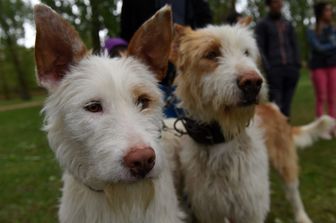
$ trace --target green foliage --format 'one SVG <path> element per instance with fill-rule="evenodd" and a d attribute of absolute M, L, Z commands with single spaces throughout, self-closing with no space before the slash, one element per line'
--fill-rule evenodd
<path fill-rule="evenodd" d="M 23 68 L 24 63 L 22 58 L 23 54 L 20 54 L 20 49 L 18 46 L 18 41 L 24 37 L 24 23 L 29 22 L 32 17 L 30 9 L 32 7 L 27 3 L 26 3 L 21 0 L 2 0 L 0 3 L 0 63 L 10 64 L 13 70 L 12 74 L 14 75 L 16 79 L 18 92 L 21 98 L 25 100 L 30 99 L 30 95 L 27 82 L 27 73 Z M 5 67 L 0 69 L 0 78 L 2 89 L 6 93 L 10 88 L 8 85 L 7 80 L 9 77 L 5 70 L 11 67 L 3 66 Z M 5 97 L 9 97 L 6 94 Z"/>
<path fill-rule="evenodd" d="M 3 51 L 0 51 L 0 101 L 1 97 L 5 93 L 3 87 L 1 87 L 5 78 L 6 83 L 8 86 L 9 93 L 10 98 L 16 98 L 19 93 L 19 86 L 18 86 L 13 63 L 12 63 L 8 54 L 8 49 L 4 48 Z M 26 80 L 30 90 L 33 91 L 38 90 L 35 78 L 34 50 L 31 48 L 26 48 L 21 46 L 17 46 L 16 49 L 20 58 L 21 64 L 25 71 Z M 1 52 L 4 57 L 1 58 Z"/>
<path fill-rule="evenodd" d="M 31 6 L 27 3 L 26 3 L 21 0 L 1 0 L 0 3 L 0 38 L 2 45 L 4 40 L 9 36 L 14 40 L 17 40 L 24 37 L 24 30 L 23 26 L 24 22 L 28 22 L 32 19 L 32 15 L 30 10 Z"/>
<path fill-rule="evenodd" d="M 98 33 L 91 33 L 94 32 L 98 32 L 104 29 L 108 31 L 108 35 L 113 36 L 117 36 L 119 33 L 119 15 L 116 14 L 116 9 L 118 0 L 98 0 L 100 1 L 89 0 L 85 1 L 81 0 L 70 0 L 66 1 L 58 0 L 42 0 L 42 2 L 48 5 L 62 15 L 75 26 L 84 41 L 89 48 L 100 43 L 94 43 L 93 35 Z M 97 17 L 93 17 L 94 14 Z"/>
<path fill-rule="evenodd" d="M 236 0 L 229 0 L 231 1 L 225 0 L 209 0 L 209 4 L 213 13 L 213 22 L 217 24 L 219 24 L 223 23 L 228 15 L 235 10 L 235 8 L 234 6 L 236 2 Z"/>

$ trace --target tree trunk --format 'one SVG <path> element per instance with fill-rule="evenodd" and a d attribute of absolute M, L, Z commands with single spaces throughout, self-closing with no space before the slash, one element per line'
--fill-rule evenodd
<path fill-rule="evenodd" d="M 6 46 L 5 47 L 7 48 L 11 58 L 13 67 L 16 73 L 18 83 L 19 91 L 20 98 L 23 100 L 30 100 L 31 98 L 27 83 L 21 62 L 17 53 L 16 40 L 14 41 L 10 35 L 9 28 L 9 26 L 6 21 L 6 20 L 1 13 L 0 16 L 0 23 L 2 28 L 5 35 Z"/>
<path fill-rule="evenodd" d="M 0 79 L 2 91 L 3 93 L 4 99 L 9 100 L 11 98 L 9 88 L 7 81 L 7 80 L 3 71 L 4 70 L 0 70 Z"/>
<path fill-rule="evenodd" d="M 100 45 L 100 41 L 99 32 L 101 25 L 100 25 L 98 9 L 98 1 L 92 0 L 90 0 L 91 10 L 92 14 L 91 19 L 91 35 L 93 51 L 95 53 L 99 52 L 101 47 Z"/>
<path fill-rule="evenodd" d="M 23 100 L 30 100 L 31 98 L 24 72 L 20 61 L 18 56 L 16 47 L 11 38 L 7 34 L 6 38 L 7 48 L 8 46 L 10 56 L 13 64 L 14 69 L 16 73 L 18 83 L 19 91 L 20 98 Z"/>
<path fill-rule="evenodd" d="M 231 0 L 230 3 L 229 8 L 230 12 L 235 12 L 236 10 L 236 0 Z"/>

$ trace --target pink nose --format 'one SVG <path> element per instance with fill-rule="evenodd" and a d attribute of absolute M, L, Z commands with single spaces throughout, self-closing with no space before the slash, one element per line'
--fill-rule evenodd
<path fill-rule="evenodd" d="M 130 149 L 130 151 L 123 157 L 124 164 L 130 171 L 133 176 L 139 178 L 143 178 L 151 171 L 154 166 L 155 162 L 155 158 L 156 158 L 154 150 L 150 147 L 134 147 Z"/>

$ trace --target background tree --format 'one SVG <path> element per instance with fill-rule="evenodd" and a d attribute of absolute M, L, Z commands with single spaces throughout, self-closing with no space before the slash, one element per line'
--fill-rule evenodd
<path fill-rule="evenodd" d="M 18 51 L 18 41 L 20 38 L 24 38 L 24 30 L 23 25 L 26 21 L 26 18 L 31 15 L 30 10 L 30 6 L 20 0 L 0 0 L 0 47 L 2 48 L 2 52 L 8 59 L 8 60 L 12 65 L 17 78 L 18 90 L 20 97 L 24 100 L 28 100 L 31 98 L 26 78 L 27 74 L 22 64 L 22 60 Z M 2 85 L 6 93 L 6 86 L 8 86 L 4 75 L 1 75 Z"/>
<path fill-rule="evenodd" d="M 119 33 L 119 16 L 116 12 L 117 8 L 117 3 L 121 0 L 99 0 L 101 1 L 91 0 L 86 1 L 80 0 L 70 0 L 66 1 L 56 0 L 41 0 L 45 3 L 61 14 L 76 27 L 87 46 L 92 47 L 94 52 L 99 52 L 101 45 L 100 37 L 99 33 L 102 31 L 106 31 L 109 36 L 117 36 Z"/>
<path fill-rule="evenodd" d="M 213 13 L 213 22 L 217 24 L 221 24 L 223 23 L 230 12 L 234 12 L 236 10 L 235 5 L 236 7 L 237 0 L 209 0 L 209 2 L 211 9 Z"/>
<path fill-rule="evenodd" d="M 17 94 L 25 100 L 30 98 L 30 91 L 35 91 L 36 87 L 34 73 L 34 64 L 33 49 L 27 49 L 22 45 L 22 41 L 25 36 L 24 30 L 24 26 L 29 23 L 33 24 L 32 6 L 25 0 L 0 0 L 0 96 L 7 99 L 13 97 Z M 41 0 L 54 9 L 72 23 L 79 32 L 83 40 L 89 48 L 92 48 L 94 52 L 99 52 L 101 47 L 102 35 L 118 36 L 120 31 L 119 23 L 120 19 L 117 9 L 122 0 Z M 286 17 L 292 20 L 295 27 L 299 42 L 303 61 L 307 61 L 309 57 L 309 50 L 306 35 L 306 29 L 314 24 L 313 12 L 312 8 L 313 4 L 320 0 L 297 0 L 295 1 L 285 1 L 286 6 L 284 10 Z M 235 6 L 240 3 L 246 2 L 247 6 L 244 10 L 243 14 L 254 16 L 254 22 L 265 16 L 266 12 L 265 0 L 208 0 L 213 13 L 214 23 L 219 24 L 223 23 L 226 17 L 235 10 Z M 336 5 L 336 0 L 329 1 Z"/>

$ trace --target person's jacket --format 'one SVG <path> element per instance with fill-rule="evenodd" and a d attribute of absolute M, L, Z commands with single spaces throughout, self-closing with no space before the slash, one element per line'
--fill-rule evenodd
<path fill-rule="evenodd" d="M 193 28 L 199 28 L 203 27 L 212 22 L 212 14 L 207 0 L 123 0 L 123 3 L 121 15 L 121 38 L 129 41 L 138 28 L 142 25 L 141 24 L 151 17 L 157 10 L 166 4 L 170 4 L 172 6 L 173 14 L 173 18 L 174 22 L 183 25 L 191 26 Z"/>
<path fill-rule="evenodd" d="M 256 24 L 256 36 L 259 49 L 261 54 L 264 67 L 266 72 L 270 69 L 274 67 L 289 65 L 298 67 L 299 69 L 301 63 L 298 45 L 296 40 L 296 36 L 295 31 L 291 23 L 282 16 L 275 17 L 268 15 Z"/>
<path fill-rule="evenodd" d="M 310 45 L 311 49 L 309 65 L 311 69 L 324 68 L 329 67 L 336 66 L 336 30 L 333 26 L 328 26 L 321 30 L 322 31 L 318 34 L 314 29 L 308 29 L 307 33 L 308 41 Z"/>

